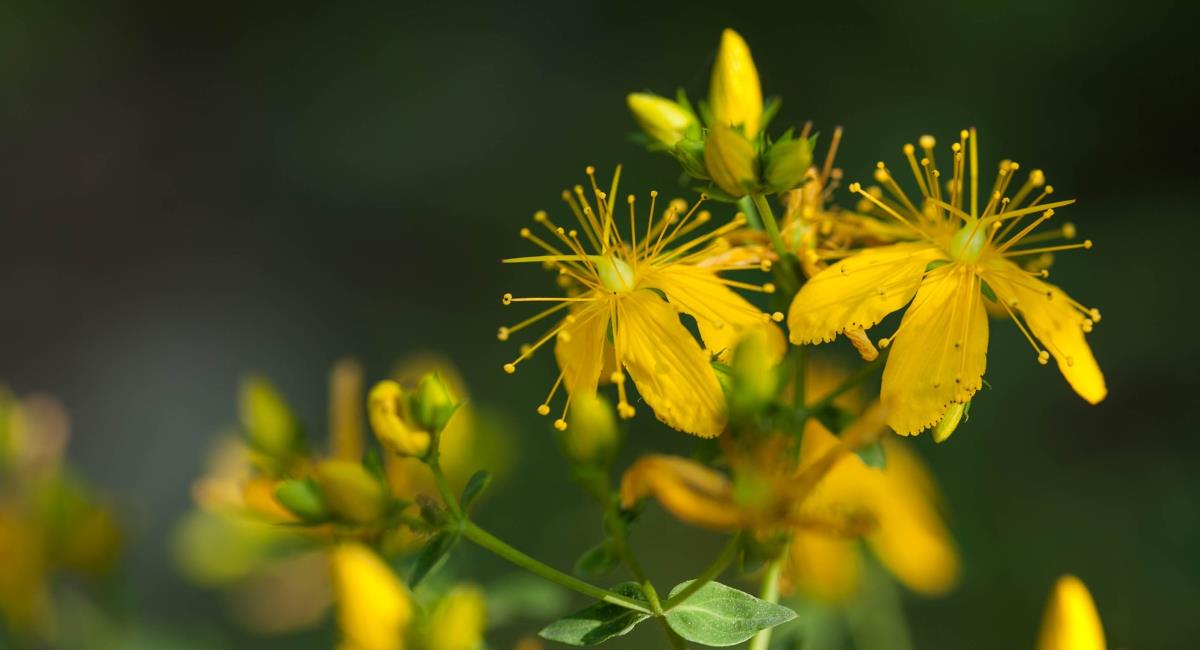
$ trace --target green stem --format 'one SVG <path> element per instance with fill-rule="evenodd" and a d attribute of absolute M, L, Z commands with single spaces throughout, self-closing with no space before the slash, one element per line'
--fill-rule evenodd
<path fill-rule="evenodd" d="M 746 216 L 748 225 L 755 230 L 762 230 L 762 224 L 750 195 L 743 197 L 738 200 L 738 205 L 741 210 Z"/>
<path fill-rule="evenodd" d="M 680 604 L 701 588 L 719 576 L 735 558 L 740 545 L 741 532 L 732 536 L 712 563 L 694 580 L 685 588 L 674 596 L 669 598 L 664 605 L 664 611 L 668 611 Z"/>
<path fill-rule="evenodd" d="M 521 552 L 468 520 L 463 520 L 461 524 L 464 537 L 481 547 L 520 567 L 545 579 L 590 597 L 648 615 L 655 615 L 652 610 L 636 600 L 612 592 L 583 581 L 547 565 Z"/>
<path fill-rule="evenodd" d="M 766 602 L 777 603 L 779 599 L 779 579 L 786 553 L 786 549 L 768 566 L 761 585 L 760 598 Z M 748 650 L 768 650 L 770 643 L 773 628 L 769 628 L 756 633 L 748 647 Z"/>
<path fill-rule="evenodd" d="M 866 379 L 875 370 L 885 362 L 889 349 L 884 348 L 876 359 L 864 365 L 848 377 L 840 384 L 815 402 L 804 407 L 805 416 L 825 408 L 838 397 L 856 386 Z"/>
<path fill-rule="evenodd" d="M 779 228 L 772 209 L 764 194 L 756 193 L 751 195 L 751 199 L 759 214 L 762 219 L 763 225 L 780 260 L 781 264 L 785 262 L 788 251 L 782 239 Z"/>
<path fill-rule="evenodd" d="M 456 520 L 464 519 L 464 514 L 457 498 L 452 491 L 444 474 L 441 469 L 438 455 L 435 451 L 426 461 L 431 471 L 437 488 L 443 500 Z"/>

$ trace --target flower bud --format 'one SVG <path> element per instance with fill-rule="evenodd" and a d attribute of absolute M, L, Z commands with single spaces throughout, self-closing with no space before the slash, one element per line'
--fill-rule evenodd
<path fill-rule="evenodd" d="M 383 514 L 386 504 L 386 496 L 383 486 L 361 464 L 342 460 L 326 460 L 317 465 L 316 472 L 316 479 L 325 502 L 330 512 L 352 523 L 365 524 L 374 522 Z"/>
<path fill-rule="evenodd" d="M 322 521 L 327 518 L 329 513 L 326 507 L 320 491 L 316 484 L 310 480 L 289 480 L 278 483 L 274 492 L 276 500 L 292 513 L 302 520 L 308 522 Z"/>
<path fill-rule="evenodd" d="M 652 139 L 668 148 L 672 148 L 691 131 L 698 126 L 698 121 L 692 112 L 674 101 L 648 93 L 632 93 L 627 96 L 627 104 L 642 130 Z"/>
<path fill-rule="evenodd" d="M 1036 650 L 1059 650 L 1068 648 L 1074 650 L 1104 650 L 1106 642 L 1102 624 L 1093 599 L 1085 584 L 1078 578 L 1072 575 L 1063 575 L 1056 583 L 1045 610 Z"/>
<path fill-rule="evenodd" d="M 243 380 L 239 398 L 240 417 L 245 434 L 255 448 L 272 458 L 286 457 L 293 451 L 299 439 L 298 426 L 290 409 L 275 387 L 263 377 L 253 376 Z"/>
<path fill-rule="evenodd" d="M 606 464 L 610 462 L 619 444 L 619 437 L 616 414 L 611 404 L 603 397 L 597 394 L 580 394 L 573 397 L 568 414 L 568 427 L 559 434 L 565 455 L 573 462 L 579 464 Z"/>
<path fill-rule="evenodd" d="M 709 129 L 705 145 L 705 163 L 709 175 L 719 188 L 731 196 L 737 198 L 744 196 L 757 185 L 756 158 L 754 146 L 740 133 L 724 125 L 718 124 Z"/>
<path fill-rule="evenodd" d="M 970 402 L 962 403 L 955 402 L 949 405 L 944 414 L 942 419 L 933 429 L 932 435 L 935 442 L 940 443 L 948 439 L 954 432 L 966 416 L 969 420 L 969 412 Z"/>
<path fill-rule="evenodd" d="M 380 443 L 395 453 L 407 456 L 422 456 L 428 451 L 431 440 L 430 433 L 413 428 L 404 418 L 408 400 L 403 390 L 396 381 L 386 380 L 378 383 L 371 391 L 368 398 L 369 419 L 372 429 Z"/>
<path fill-rule="evenodd" d="M 777 387 L 777 372 L 771 360 L 767 345 L 767 335 L 763 329 L 754 329 L 743 336 L 735 348 L 731 365 L 731 391 L 729 397 L 731 413 L 736 417 L 749 415 L 758 412 L 774 397 Z"/>
<path fill-rule="evenodd" d="M 751 137 L 756 136 L 760 128 L 763 111 L 763 100 L 758 74 L 747 44 L 738 33 L 727 28 L 722 35 L 721 44 L 712 72 L 709 91 L 709 104 L 714 120 L 724 126 L 743 126 L 745 133 Z"/>
<path fill-rule="evenodd" d="M 459 405 L 447 383 L 443 380 L 438 372 L 433 371 L 422 377 L 412 397 L 412 418 L 416 426 L 424 430 L 435 433 L 440 433 L 457 409 Z"/>
<path fill-rule="evenodd" d="M 770 192 L 779 193 L 790 190 L 802 184 L 811 165 L 812 159 L 810 142 L 806 139 L 793 139 L 788 137 L 775 142 L 765 153 L 765 182 Z"/>
<path fill-rule="evenodd" d="M 685 174 L 693 178 L 704 180 L 710 180 L 705 161 L 705 145 L 704 141 L 691 138 L 684 138 L 677 143 L 671 151 L 672 156 L 678 161 Z"/>

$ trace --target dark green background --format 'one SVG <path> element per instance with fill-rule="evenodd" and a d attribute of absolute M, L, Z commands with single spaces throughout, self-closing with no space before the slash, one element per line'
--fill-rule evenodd
<path fill-rule="evenodd" d="M 906 599 L 917 648 L 1032 648 L 1044 598 L 1059 572 L 1077 572 L 1094 592 L 1113 648 L 1188 648 L 1200 632 L 1200 581 L 1196 421 L 1195 266 L 1197 156 L 1193 124 L 1198 60 L 1193 13 L 1156 3 L 1070 2 L 621 4 L 527 3 L 348 6 L 5 2 L 0 14 L 0 374 L 19 391 L 46 390 L 62 395 L 76 419 L 70 454 L 88 476 L 120 498 L 134 537 L 124 607 L 154 624 L 207 632 L 237 647 L 263 646 L 222 619 L 215 594 L 188 587 L 170 568 L 163 539 L 182 510 L 213 434 L 234 422 L 234 387 L 241 372 L 257 368 L 276 378 L 311 423 L 323 423 L 327 365 L 343 353 L 362 357 L 374 378 L 410 349 L 443 349 L 462 367 L 479 402 L 506 406 L 519 433 L 519 466 L 487 502 L 482 521 L 554 565 L 566 566 L 599 532 L 583 494 L 569 488 L 547 424 L 532 412 L 553 375 L 548 356 L 508 378 L 499 369 L 514 347 L 495 341 L 502 293 L 548 286 L 533 269 L 501 266 L 499 258 L 529 251 L 515 233 L 536 208 L 557 209 L 560 188 L 579 181 L 584 165 L 626 163 L 626 191 L 675 190 L 674 165 L 631 146 L 624 94 L 637 89 L 703 95 L 721 27 L 733 26 L 750 41 L 767 93 L 785 98 L 778 124 L 814 119 L 819 129 L 847 127 L 840 162 L 850 180 L 865 179 L 877 158 L 899 164 L 899 146 L 926 131 L 948 138 L 963 126 L 978 125 L 986 170 L 1002 156 L 1044 169 L 1060 194 L 1080 199 L 1061 214 L 1097 243 L 1091 252 L 1059 256 L 1055 280 L 1105 316 L 1090 339 L 1109 380 L 1110 398 L 1096 409 L 1081 403 L 1052 368 L 1039 367 L 1014 327 L 994 323 L 987 390 L 952 441 L 935 449 L 927 436 L 915 441 L 942 481 L 966 567 L 962 587 L 942 600 Z M 689 577 L 717 547 L 720 538 L 677 526 L 653 509 L 634 541 L 665 585 Z M 688 442 L 641 416 L 631 431 L 638 447 L 686 449 Z M 618 647 L 659 647 L 658 631 L 648 628 Z M 478 556 L 484 571 L 504 569 Z"/>

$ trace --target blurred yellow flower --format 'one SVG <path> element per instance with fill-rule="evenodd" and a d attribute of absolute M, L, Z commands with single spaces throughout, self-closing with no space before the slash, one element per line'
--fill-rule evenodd
<path fill-rule="evenodd" d="M 569 396 L 593 394 L 602 378 L 618 385 L 618 414 L 628 419 L 635 412 L 627 397 L 624 371 L 630 375 L 643 398 L 660 420 L 676 429 L 704 437 L 715 437 L 726 424 L 726 404 L 709 357 L 730 350 L 741 334 L 751 328 L 770 327 L 772 318 L 732 291 L 731 287 L 772 293 L 773 284 L 758 285 L 721 278 L 716 272 L 751 266 L 699 267 L 696 262 L 711 256 L 717 239 L 745 223 L 741 214 L 727 224 L 689 240 L 684 237 L 710 220 L 710 213 L 673 201 L 655 224 L 656 192 L 652 192 L 648 223 L 639 232 L 635 220 L 635 199 L 628 195 L 630 229 L 622 236 L 615 212 L 619 167 L 608 192 L 597 187 L 592 167 L 588 169 L 595 209 L 581 185 L 563 195 L 583 230 L 568 230 L 555 224 L 541 211 L 534 218 L 549 234 L 549 242 L 526 228 L 520 234 L 548 254 L 505 260 L 550 264 L 569 285 L 566 297 L 515 298 L 506 293 L 503 303 L 550 302 L 553 306 L 515 325 L 499 329 L 501 340 L 543 318 L 565 311 L 567 315 L 504 368 L 515 373 L 516 366 L 553 338 L 561 374 L 538 411 L 546 416 L 558 387 L 564 384 Z M 695 317 L 704 349 L 680 320 L 681 313 Z M 564 415 L 554 423 L 561 430 L 568 425 Z"/>
<path fill-rule="evenodd" d="M 732 29 L 725 29 L 722 34 L 720 46 L 712 72 L 709 89 L 709 105 L 714 121 L 725 126 L 734 127 L 741 126 L 747 138 L 756 136 L 762 126 L 763 100 L 759 77 L 748 46 L 743 38 Z"/>
<path fill-rule="evenodd" d="M 938 424 L 951 404 L 965 404 L 982 385 L 988 340 L 985 298 L 1001 304 L 1035 350 L 1040 364 L 1054 357 L 1069 384 L 1090 403 L 1100 402 L 1106 395 L 1104 379 L 1084 336 L 1100 318 L 1098 310 L 1087 308 L 1040 279 L 1047 273 L 1030 273 L 1013 262 L 1013 257 L 1092 246 L 1091 242 L 1013 249 L 1016 244 L 1042 241 L 1063 233 L 1029 234 L 1069 201 L 1042 203 L 1049 186 L 1026 205 L 1025 200 L 1045 182 L 1041 172 L 1034 173 L 1010 198 L 1007 194 L 1018 163 L 1004 161 L 983 209 L 979 210 L 976 136 L 965 130 L 953 147 L 953 175 L 943 195 L 939 173 L 933 161 L 933 137 L 921 137 L 924 156 L 918 164 L 911 144 L 904 149 L 922 195 L 921 208 L 913 204 L 881 162 L 875 176 L 895 198 L 885 201 L 852 184 L 850 189 L 869 200 L 914 234 L 920 240 L 862 250 L 827 268 L 805 284 L 792 303 L 788 318 L 791 341 L 798 345 L 832 341 L 838 334 L 873 326 L 889 313 L 910 305 L 895 334 L 879 341 L 880 347 L 894 346 L 884 372 L 881 396 L 889 408 L 889 424 L 900 434 L 911 435 Z M 1039 214 L 1030 224 L 1018 227 L 1025 215 Z"/>
<path fill-rule="evenodd" d="M 370 549 L 358 543 L 346 543 L 338 546 L 330 552 L 330 563 L 339 624 L 343 639 L 342 650 L 405 650 L 404 636 L 414 613 L 411 597 L 407 589 L 384 562 Z"/>
<path fill-rule="evenodd" d="M 457 586 L 440 599 L 425 625 L 424 646 L 426 650 L 474 650 L 481 645 L 486 624 L 486 598 L 482 590 L 473 586 Z"/>
<path fill-rule="evenodd" d="M 1046 607 L 1036 650 L 1105 650 L 1106 643 L 1102 625 L 1093 600 L 1087 588 L 1080 579 L 1072 575 L 1064 575 L 1058 579 Z"/>
<path fill-rule="evenodd" d="M 427 451 L 432 439 L 430 433 L 416 428 L 405 417 L 407 396 L 398 382 L 386 380 L 378 383 L 372 388 L 368 400 L 371 424 L 376 436 L 383 445 L 394 453 L 406 456 L 423 456 Z"/>

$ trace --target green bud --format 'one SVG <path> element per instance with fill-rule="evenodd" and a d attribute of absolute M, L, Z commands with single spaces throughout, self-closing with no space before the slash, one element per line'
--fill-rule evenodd
<path fill-rule="evenodd" d="M 693 178 L 704 180 L 710 180 L 705 161 L 705 145 L 703 141 L 691 138 L 684 138 L 679 141 L 670 152 L 680 164 L 685 174 Z"/>
<path fill-rule="evenodd" d="M 949 438 L 964 419 L 964 417 L 969 417 L 969 412 L 970 402 L 964 403 L 952 403 L 946 410 L 942 419 L 934 428 L 932 434 L 935 442 L 939 443 L 943 442 Z"/>
<path fill-rule="evenodd" d="M 289 455 L 295 448 L 299 438 L 298 426 L 290 408 L 275 387 L 265 378 L 258 376 L 251 376 L 244 380 L 241 387 L 239 399 L 240 418 L 244 432 L 253 446 L 258 450 L 273 458 L 280 458 Z"/>
<path fill-rule="evenodd" d="M 342 460 L 329 460 L 319 463 L 316 469 L 316 479 L 329 511 L 347 521 L 359 524 L 369 524 L 381 518 L 386 506 L 386 495 L 384 488 L 374 476 L 360 464 Z"/>
<path fill-rule="evenodd" d="M 329 514 L 318 486 L 312 480 L 287 480 L 276 485 L 275 496 L 279 503 L 302 520 L 308 522 L 318 522 L 326 519 Z"/>
<path fill-rule="evenodd" d="M 438 372 L 434 371 L 423 376 L 412 396 L 412 415 L 414 422 L 418 427 L 434 433 L 440 433 L 457 409 L 459 405 L 449 386 L 445 383 Z"/>
<path fill-rule="evenodd" d="M 768 191 L 775 193 L 780 193 L 793 189 L 802 183 L 811 165 L 812 159 L 810 142 L 806 139 L 795 139 L 787 137 L 773 144 L 765 153 L 765 179 Z"/>
<path fill-rule="evenodd" d="M 730 407 L 733 414 L 738 417 L 758 412 L 769 403 L 774 396 L 778 386 L 777 371 L 771 362 L 767 347 L 767 338 L 763 332 L 755 330 L 744 335 L 735 348 L 730 368 L 731 380 Z"/>
<path fill-rule="evenodd" d="M 568 414 L 567 426 L 559 435 L 565 455 L 573 462 L 579 464 L 606 464 L 611 461 L 619 445 L 619 436 L 616 413 L 611 404 L 603 397 L 597 394 L 589 395 L 581 394 L 573 397 Z"/>
<path fill-rule="evenodd" d="M 672 148 L 698 124 L 696 117 L 690 110 L 671 100 L 649 93 L 632 93 L 627 96 L 627 104 L 641 128 L 651 139 L 668 148 Z"/>
<path fill-rule="evenodd" d="M 758 184 L 756 154 L 754 145 L 740 132 L 722 124 L 714 124 L 708 131 L 705 146 L 705 163 L 709 174 L 718 187 L 731 196 L 737 198 L 744 196 Z"/>

